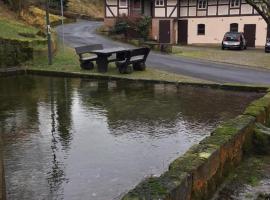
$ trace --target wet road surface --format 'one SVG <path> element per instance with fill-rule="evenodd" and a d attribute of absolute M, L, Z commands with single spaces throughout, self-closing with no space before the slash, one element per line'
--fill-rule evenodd
<path fill-rule="evenodd" d="M 220 83 L 224 83 L 229 82 L 233 83 L 256 84 L 270 84 L 270 70 L 258 69 L 252 69 L 246 68 L 242 66 L 205 61 L 187 58 L 182 58 L 171 55 L 167 55 L 159 53 L 152 52 L 148 58 L 147 65 L 155 68 L 171 72 L 185 75 Z M 62 30 L 64 30 L 64 40 L 68 45 L 73 47 L 80 46 L 88 44 L 93 44 L 100 43 L 104 45 L 104 47 L 113 47 L 117 46 L 132 47 L 131 45 L 125 44 L 111 40 L 95 33 L 96 28 L 103 24 L 102 22 L 88 21 L 80 21 L 75 23 L 57 27 L 57 31 L 60 37 L 62 36 Z"/>

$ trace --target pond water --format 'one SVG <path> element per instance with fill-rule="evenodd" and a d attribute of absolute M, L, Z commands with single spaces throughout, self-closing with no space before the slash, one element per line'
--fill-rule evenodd
<path fill-rule="evenodd" d="M 225 91 L 211 89 L 187 87 L 176 87 L 171 85 L 134 83 L 121 81 L 110 81 L 30 76 L 0 78 L 0 129 L 4 142 L 4 157 L 6 177 L 7 199 L 33 200 L 44 199 L 64 199 L 71 200 L 80 199 L 107 200 L 118 199 L 126 192 L 148 176 L 159 175 L 167 169 L 169 163 L 181 155 L 192 145 L 198 142 L 207 135 L 221 122 L 240 114 L 250 102 L 263 94 Z"/>

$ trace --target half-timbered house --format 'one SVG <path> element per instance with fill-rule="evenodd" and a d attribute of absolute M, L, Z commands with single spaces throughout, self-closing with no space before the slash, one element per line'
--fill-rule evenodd
<path fill-rule="evenodd" d="M 259 46 L 264 46 L 267 34 L 267 24 L 259 14 L 248 4 L 243 0 L 105 0 L 105 24 L 111 26 L 115 22 L 115 18 L 122 15 L 132 16 L 133 15 L 144 15 L 152 17 L 152 37 L 162 43 L 195 44 L 215 44 L 220 43 L 225 33 L 229 31 L 233 31 L 244 32 L 247 40 L 250 47 Z"/>

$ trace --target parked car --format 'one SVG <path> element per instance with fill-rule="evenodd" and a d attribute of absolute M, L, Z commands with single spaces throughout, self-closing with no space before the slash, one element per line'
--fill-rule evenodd
<path fill-rule="evenodd" d="M 267 38 L 265 47 L 265 51 L 266 53 L 270 53 L 270 38 Z"/>
<path fill-rule="evenodd" d="M 225 33 L 222 43 L 222 50 L 227 49 L 240 49 L 242 50 L 247 48 L 247 42 L 245 38 L 243 33 L 241 32 L 229 32 Z"/>

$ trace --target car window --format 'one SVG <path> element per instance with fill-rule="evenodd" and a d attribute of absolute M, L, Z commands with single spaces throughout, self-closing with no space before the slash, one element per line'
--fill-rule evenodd
<path fill-rule="evenodd" d="M 224 40 L 227 41 L 239 41 L 239 39 L 240 35 L 238 34 L 227 34 L 226 36 L 225 34 Z"/>

